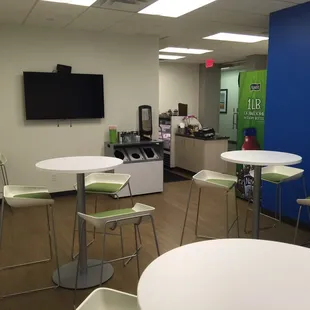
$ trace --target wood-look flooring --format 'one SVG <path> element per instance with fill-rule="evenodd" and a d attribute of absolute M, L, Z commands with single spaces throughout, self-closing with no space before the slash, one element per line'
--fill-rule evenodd
<path fill-rule="evenodd" d="M 48 238 L 46 232 L 46 223 L 45 210 L 41 208 L 36 208 L 17 210 L 13 214 L 6 208 L 4 221 L 3 242 L 0 251 L 0 266 L 22 262 L 26 260 L 38 259 L 48 255 Z M 161 254 L 179 246 L 181 232 L 190 185 L 190 181 L 165 184 L 163 193 L 159 194 L 147 195 L 134 198 L 135 202 L 140 202 L 156 207 L 155 221 Z M 18 310 L 23 309 L 40 310 L 65 310 L 72 309 L 73 301 L 73 291 L 60 289 L 45 291 L 17 297 L 0 300 L 0 310 Z M 56 263 L 52 262 L 24 268 L 5 271 L 0 271 L 0 295 L 6 294 L 18 290 L 30 289 L 51 284 L 51 275 Z M 220 190 L 209 190 L 202 193 L 199 233 L 220 237 L 224 235 L 225 219 L 225 201 L 224 196 Z M 75 196 L 56 198 L 55 203 L 55 219 L 57 234 L 59 257 L 61 264 L 70 262 L 70 255 L 75 204 Z M 125 269 L 121 263 L 114 264 L 115 272 L 113 278 L 108 281 L 105 286 L 135 294 L 138 282 L 135 259 Z M 145 224 L 140 227 L 143 243 L 143 247 L 140 253 L 140 259 L 142 270 L 146 268 L 156 257 L 156 253 L 150 225 Z M 284 223 L 272 229 L 261 232 L 261 238 L 286 242 L 293 242 L 294 228 Z M 194 242 L 194 227 L 197 205 L 197 189 L 194 188 L 190 209 L 185 238 L 185 243 Z M 109 236 L 107 246 L 106 258 L 112 258 L 120 255 L 120 242 L 118 237 Z M 98 234 L 95 243 L 87 250 L 90 258 L 101 258 L 101 235 Z M 133 229 L 129 227 L 125 229 L 125 248 L 127 253 L 131 253 L 134 248 L 134 240 Z M 109 197 L 100 196 L 99 201 L 99 210 L 115 209 L 117 202 Z M 246 204 L 243 200 L 238 202 L 240 217 L 240 229 L 242 237 L 250 237 L 243 233 Z M 87 196 L 87 212 L 93 212 L 94 197 Z M 82 301 L 92 290 L 78 291 L 78 302 Z M 298 240 L 302 242 L 310 237 L 310 233 L 301 231 Z M 122 207 L 131 207 L 130 199 L 126 198 L 120 201 Z M 262 217 L 261 226 L 271 225 L 274 221 Z M 235 211 L 231 202 L 230 218 L 232 219 Z M 232 229 L 231 237 L 236 237 L 236 229 Z M 91 240 L 92 234 L 88 234 Z M 249 223 L 251 227 L 251 218 Z"/>

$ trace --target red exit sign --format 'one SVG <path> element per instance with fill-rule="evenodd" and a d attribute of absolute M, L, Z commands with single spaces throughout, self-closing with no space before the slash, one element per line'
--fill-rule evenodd
<path fill-rule="evenodd" d="M 206 67 L 206 68 L 210 68 L 214 66 L 214 59 L 207 59 L 205 63 Z"/>

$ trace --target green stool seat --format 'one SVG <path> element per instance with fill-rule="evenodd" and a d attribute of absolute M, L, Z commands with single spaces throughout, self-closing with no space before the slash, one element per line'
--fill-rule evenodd
<path fill-rule="evenodd" d="M 50 194 L 45 192 L 32 192 L 34 193 L 29 193 L 17 194 L 12 197 L 16 198 L 24 198 L 41 199 L 52 199 Z"/>
<path fill-rule="evenodd" d="M 119 191 L 122 188 L 123 184 L 119 183 L 103 183 L 99 182 L 97 183 L 93 183 L 88 185 L 87 184 L 85 188 L 86 192 L 101 193 L 115 193 Z"/>
<path fill-rule="evenodd" d="M 209 179 L 206 181 L 212 184 L 227 188 L 228 189 L 232 188 L 236 183 L 236 182 L 232 180 L 218 179 Z"/>
<path fill-rule="evenodd" d="M 262 180 L 273 183 L 280 183 L 284 181 L 290 177 L 288 176 L 283 174 L 277 173 L 266 173 L 262 174 Z"/>

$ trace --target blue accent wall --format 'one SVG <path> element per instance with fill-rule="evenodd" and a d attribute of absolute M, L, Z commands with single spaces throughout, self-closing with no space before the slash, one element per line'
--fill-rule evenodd
<path fill-rule="evenodd" d="M 266 112 L 265 121 L 265 149 L 269 150 L 289 152 L 302 156 L 303 162 L 297 166 L 305 170 L 309 197 L 310 195 L 310 2 L 280 11 L 271 14 L 270 25 L 268 67 Z M 284 184 L 282 194 L 282 205 L 283 215 L 293 218 L 297 218 L 298 207 L 296 202 L 296 198 L 303 197 L 302 182 L 299 180 Z M 263 184 L 263 207 L 274 211 L 275 201 L 275 186 L 267 183 Z M 310 223 L 305 213 L 302 216 L 302 221 Z"/>

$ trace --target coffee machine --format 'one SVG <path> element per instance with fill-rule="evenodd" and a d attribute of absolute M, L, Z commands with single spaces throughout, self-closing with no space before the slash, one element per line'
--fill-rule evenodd
<path fill-rule="evenodd" d="M 143 140 L 152 140 L 152 107 L 148 105 L 141 105 L 143 106 L 139 106 L 139 129 L 140 139 Z"/>

